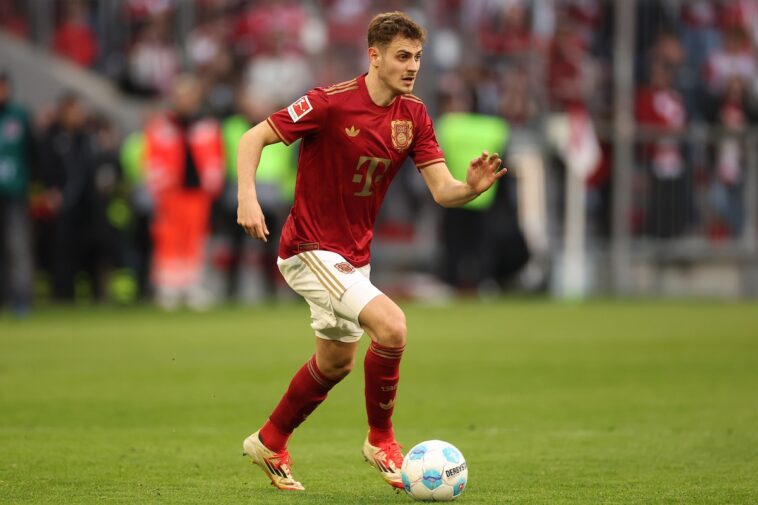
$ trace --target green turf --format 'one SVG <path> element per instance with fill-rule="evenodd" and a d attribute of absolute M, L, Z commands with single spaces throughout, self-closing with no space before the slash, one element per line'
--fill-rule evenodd
<path fill-rule="evenodd" d="M 438 307 L 406 306 L 410 331 L 395 419 L 398 438 L 407 447 L 425 439 L 438 438 L 457 444 L 469 461 L 469 485 L 458 504 L 738 504 L 758 503 L 758 309 L 755 305 L 694 302 L 593 302 L 574 306 L 535 301 L 503 301 Z M 291 439 L 296 475 L 308 488 L 304 494 L 281 493 L 270 486 L 260 471 L 242 459 L 240 442 L 266 418 L 292 374 L 313 352 L 305 305 L 248 309 L 230 308 L 203 314 L 163 314 L 150 309 L 42 310 L 23 322 L 0 316 L 0 504 L 158 503 L 187 504 L 410 504 L 408 496 L 394 494 L 362 460 L 359 450 L 365 434 L 361 366 L 330 394 L 330 398 Z"/>

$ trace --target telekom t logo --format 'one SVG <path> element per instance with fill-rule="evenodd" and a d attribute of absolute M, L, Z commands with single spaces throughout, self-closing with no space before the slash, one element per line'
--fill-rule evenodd
<path fill-rule="evenodd" d="M 376 178 L 377 183 L 381 178 L 389 167 L 391 161 L 388 159 L 365 156 L 361 156 L 356 167 L 358 173 L 354 174 L 352 181 L 356 183 L 364 182 L 361 191 L 354 193 L 355 196 L 368 196 L 372 195 L 371 186 L 374 181 L 374 175 L 378 167 L 382 165 L 382 173 L 378 174 Z M 369 162 L 366 170 L 365 177 L 360 172 L 366 162 Z"/>

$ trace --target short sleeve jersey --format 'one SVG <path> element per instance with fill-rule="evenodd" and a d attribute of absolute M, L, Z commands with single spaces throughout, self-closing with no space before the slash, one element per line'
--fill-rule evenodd
<path fill-rule="evenodd" d="M 400 95 L 388 106 L 377 106 L 370 98 L 363 76 L 325 88 L 313 89 L 288 107 L 268 116 L 267 121 L 285 145 L 301 139 L 294 204 L 283 228 L 279 254 L 283 259 L 305 251 L 318 249 L 337 252 L 358 268 L 369 263 L 373 228 L 379 209 L 390 183 L 407 157 L 411 156 L 418 170 L 445 160 L 435 135 L 432 122 L 422 101 L 413 95 Z"/>

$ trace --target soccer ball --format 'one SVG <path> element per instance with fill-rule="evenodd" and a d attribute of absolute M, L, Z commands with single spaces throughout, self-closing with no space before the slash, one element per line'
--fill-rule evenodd
<path fill-rule="evenodd" d="M 420 443 L 412 448 L 405 457 L 402 465 L 401 474 L 405 491 L 413 498 L 420 501 L 451 501 L 460 496 L 466 486 L 468 473 L 466 462 L 461 452 L 454 446 L 446 442 L 438 440 L 431 440 Z"/>

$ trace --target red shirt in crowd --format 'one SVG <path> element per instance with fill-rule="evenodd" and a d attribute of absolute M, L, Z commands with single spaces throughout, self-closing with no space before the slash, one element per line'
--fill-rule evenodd
<path fill-rule="evenodd" d="M 650 163 L 654 173 L 661 178 L 677 178 L 683 173 L 684 165 L 680 147 L 676 139 L 667 137 L 664 133 L 674 133 L 683 128 L 686 118 L 686 113 L 681 95 L 672 88 L 649 86 L 638 89 L 636 97 L 635 114 L 640 126 L 648 128 L 660 135 L 658 139 L 644 144 L 645 159 Z"/>
<path fill-rule="evenodd" d="M 302 7 L 295 3 L 270 3 L 263 5 L 253 5 L 246 12 L 239 16 L 233 26 L 232 35 L 233 42 L 239 52 L 247 56 L 256 56 L 280 51 L 302 53 L 300 36 L 307 20 L 306 14 Z"/>
<path fill-rule="evenodd" d="M 65 22 L 56 29 L 54 36 L 54 49 L 57 54 L 81 66 L 86 67 L 92 66 L 97 55 L 98 49 L 97 41 L 94 32 L 88 25 L 75 22 Z"/>

